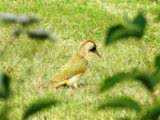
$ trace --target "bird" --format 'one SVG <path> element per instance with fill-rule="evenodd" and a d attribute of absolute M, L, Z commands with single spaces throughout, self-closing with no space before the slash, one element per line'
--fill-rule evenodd
<path fill-rule="evenodd" d="M 73 55 L 66 64 L 66 65 L 63 66 L 62 69 L 53 79 L 47 86 L 48 89 L 57 88 L 61 87 L 62 86 L 67 86 L 77 88 L 80 77 L 84 74 L 88 67 L 88 62 L 87 57 L 89 54 L 90 53 L 94 53 L 101 57 L 97 49 L 97 46 L 93 40 L 86 40 L 80 47 L 78 51 L 74 54 Z"/>

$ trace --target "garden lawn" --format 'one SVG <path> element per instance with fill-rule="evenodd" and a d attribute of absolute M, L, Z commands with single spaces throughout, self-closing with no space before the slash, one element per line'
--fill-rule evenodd
<path fill-rule="evenodd" d="M 30 40 L 24 34 L 18 38 L 14 38 L 9 32 L 17 26 L 11 25 L 11 26 L 0 23 L 0 54 L 4 53 L 0 57 L 0 70 L 9 74 L 12 78 L 11 82 L 12 94 L 11 98 L 6 102 L 11 107 L 9 117 L 13 120 L 20 120 L 26 107 L 34 100 L 43 97 L 53 97 L 61 102 L 60 105 L 39 113 L 32 117 L 33 120 L 117 120 L 118 118 L 129 117 L 134 120 L 136 120 L 137 113 L 129 110 L 115 109 L 98 110 L 98 106 L 113 97 L 125 95 L 129 96 L 140 102 L 144 107 L 144 109 L 150 105 L 150 100 L 151 98 L 142 84 L 131 80 L 127 80 L 120 83 L 111 89 L 103 93 L 99 93 L 99 89 L 105 77 L 108 77 L 123 71 L 129 71 L 135 68 L 137 68 L 143 71 L 154 71 L 154 57 L 160 53 L 160 23 L 156 22 L 155 18 L 156 18 L 160 10 L 160 4 L 152 2 L 149 0 L 74 0 L 18 0 L 14 1 L 6 0 L 0 0 L 0 14 L 7 12 L 16 14 L 35 15 L 39 16 L 41 20 L 40 24 L 34 25 L 33 29 L 44 28 L 60 37 L 63 41 L 59 43 L 55 44 L 49 41 L 42 42 Z M 89 68 L 81 79 L 81 80 L 84 85 L 76 89 L 68 88 L 63 88 L 56 90 L 43 90 L 42 87 L 46 85 L 58 73 L 60 68 L 66 63 L 72 54 L 76 52 L 80 45 L 84 40 L 92 39 L 97 43 L 99 51 L 103 58 L 100 58 L 95 55 L 91 54 L 89 60 Z M 141 40 L 138 40 L 134 38 L 129 38 L 128 40 L 114 44 L 106 47 L 104 44 L 106 32 L 109 27 L 118 23 L 122 23 L 124 19 L 128 16 L 132 18 L 140 11 L 143 11 L 148 21 L 147 24 L 147 28 L 145 34 Z M 5 101 L 0 101 L 0 107 L 1 109 Z"/>

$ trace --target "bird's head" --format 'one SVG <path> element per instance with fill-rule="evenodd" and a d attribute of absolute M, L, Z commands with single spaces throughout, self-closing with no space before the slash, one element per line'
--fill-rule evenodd
<path fill-rule="evenodd" d="M 97 54 L 100 58 L 101 56 L 97 50 L 97 46 L 94 41 L 90 40 L 88 40 L 86 41 L 81 45 L 80 50 L 81 55 L 84 57 L 90 52 Z"/>

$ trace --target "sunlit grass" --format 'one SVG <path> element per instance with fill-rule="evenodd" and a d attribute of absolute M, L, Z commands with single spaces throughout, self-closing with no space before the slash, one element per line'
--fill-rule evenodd
<path fill-rule="evenodd" d="M 45 28 L 53 32 L 63 39 L 63 42 L 59 44 L 54 44 L 48 41 L 42 42 L 38 42 L 27 39 L 24 35 L 17 39 L 9 35 L 10 30 L 15 26 L 8 27 L 10 26 L 0 25 L 0 52 L 4 51 L 3 55 L 0 59 L 0 70 L 8 73 L 12 78 L 12 85 L 13 97 L 7 103 L 12 106 L 10 117 L 14 120 L 20 119 L 22 117 L 23 111 L 31 101 L 41 96 L 53 96 L 63 102 L 60 106 L 48 110 L 42 114 L 37 114 L 39 115 L 32 118 L 36 120 L 43 120 L 45 116 L 49 120 L 60 120 L 64 119 L 68 120 L 73 119 L 83 119 L 90 120 L 94 119 L 101 120 L 105 119 L 110 120 L 115 120 L 126 115 L 131 117 L 134 120 L 136 113 L 126 110 L 119 111 L 119 110 L 96 111 L 99 104 L 115 96 L 126 95 L 130 96 L 146 106 L 150 103 L 150 98 L 143 86 L 136 82 L 123 82 L 117 85 L 112 89 L 105 93 L 101 94 L 98 91 L 102 81 L 106 76 L 110 76 L 122 71 L 129 71 L 136 67 L 142 70 L 153 70 L 154 63 L 153 62 L 155 56 L 160 53 L 159 40 L 159 29 L 160 25 L 154 21 L 154 17 L 158 12 L 160 5 L 145 0 L 138 2 L 134 0 L 131 2 L 120 0 L 116 0 L 108 2 L 103 2 L 99 0 L 92 1 L 80 0 L 75 1 L 71 0 L 56 1 L 52 0 L 44 2 L 36 1 L 32 0 L 28 1 L 19 0 L 12 2 L 8 0 L 4 1 L 0 0 L 0 13 L 9 12 L 20 14 L 31 14 L 40 16 L 42 19 L 40 24 L 34 27 L 37 28 Z M 77 50 L 79 45 L 85 40 L 92 39 L 98 44 L 98 49 L 103 58 L 101 59 L 93 55 L 89 62 L 89 68 L 82 79 L 85 85 L 77 89 L 69 89 L 65 88 L 56 90 L 42 91 L 41 86 L 48 83 L 58 71 L 61 66 L 65 64 L 71 55 Z M 132 39 L 106 47 L 104 45 L 104 41 L 106 30 L 112 25 L 121 22 L 126 15 L 126 13 L 131 17 L 135 16 L 137 12 L 143 10 L 148 20 L 147 29 L 145 35 L 140 42 L 137 42 Z M 1 101 L 0 105 L 3 104 Z"/>

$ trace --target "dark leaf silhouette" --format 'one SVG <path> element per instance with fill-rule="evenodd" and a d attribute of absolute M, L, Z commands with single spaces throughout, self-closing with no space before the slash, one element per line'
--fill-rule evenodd
<path fill-rule="evenodd" d="M 30 31 L 27 33 L 29 38 L 37 40 L 43 40 L 41 41 L 47 40 L 51 40 L 55 42 L 61 41 L 61 39 L 56 36 L 57 35 L 51 34 L 48 32 L 44 30 L 36 30 L 34 31 Z"/>
<path fill-rule="evenodd" d="M 111 43 L 115 41 L 117 41 L 117 40 L 120 35 L 121 34 L 123 34 L 120 32 L 125 31 L 126 28 L 123 26 L 119 24 L 120 25 L 116 25 L 110 28 L 107 34 L 106 43 L 107 44 Z"/>
<path fill-rule="evenodd" d="M 102 92 L 112 87 L 117 83 L 127 78 L 129 78 L 129 75 L 131 74 L 125 73 L 118 73 L 118 74 L 111 77 L 105 79 L 100 90 Z"/>
<path fill-rule="evenodd" d="M 156 21 L 160 21 L 160 14 L 158 14 L 157 18 L 156 16 Z"/>
<path fill-rule="evenodd" d="M 35 16 L 18 16 L 16 22 L 24 26 L 34 24 L 32 23 L 36 23 L 39 22 L 39 18 Z"/>
<path fill-rule="evenodd" d="M 143 13 L 139 13 L 132 22 L 128 23 L 126 24 L 128 25 L 116 25 L 110 28 L 107 33 L 106 36 L 106 45 L 108 45 L 117 41 L 120 39 L 131 37 L 141 38 L 143 36 L 145 27 L 146 25 L 146 20 L 142 14 Z"/>
<path fill-rule="evenodd" d="M 18 16 L 13 14 L 7 13 L 6 14 L 2 14 L 0 17 L 0 20 L 7 23 L 15 23 L 23 25 L 23 26 L 30 25 L 30 24 L 39 22 L 39 18 L 35 16 L 24 16 L 26 15 Z"/>
<path fill-rule="evenodd" d="M 155 66 L 158 72 L 159 70 L 160 72 L 160 56 L 156 56 L 155 61 Z"/>
<path fill-rule="evenodd" d="M 120 118 L 117 120 L 131 120 L 131 118 L 127 117 L 122 117 L 124 118 Z"/>
<path fill-rule="evenodd" d="M 37 31 L 32 31 L 28 32 L 28 37 L 32 39 L 43 40 L 45 40 L 50 38 L 50 33 L 44 30 L 35 30 Z"/>
<path fill-rule="evenodd" d="M 158 118 L 160 115 L 160 103 L 155 103 L 157 104 L 153 105 L 153 107 L 149 109 L 145 115 L 143 116 L 142 120 L 158 120 Z"/>
<path fill-rule="evenodd" d="M 54 106 L 58 104 L 59 102 L 56 100 L 48 98 L 44 98 L 46 99 L 40 99 L 34 102 L 28 107 L 27 108 L 24 113 L 23 115 L 23 119 L 26 119 L 30 117 L 31 115 L 36 114 L 36 113 L 48 108 L 51 108 L 49 107 Z"/>
<path fill-rule="evenodd" d="M 156 69 L 158 70 L 154 72 L 156 73 L 153 73 L 153 75 L 156 79 L 155 80 L 155 85 L 159 83 L 160 79 L 160 70 Z"/>
<path fill-rule="evenodd" d="M 0 16 L 0 20 L 3 22 L 10 23 L 16 23 L 17 19 L 17 16 L 14 15 L 9 13 L 5 13 L 7 14 L 3 14 Z"/>
<path fill-rule="evenodd" d="M 135 19 L 133 20 L 133 24 L 137 25 L 138 26 L 139 26 L 142 31 L 142 33 L 146 25 L 146 20 L 143 15 L 142 13 L 139 13 Z"/>
<path fill-rule="evenodd" d="M 156 77 L 152 75 L 148 75 L 147 73 L 143 73 L 143 74 L 136 75 L 135 78 L 136 79 L 139 81 L 141 81 L 144 86 L 150 91 L 152 92 L 154 90 L 154 86 L 155 86 L 157 82 L 157 78 Z"/>
<path fill-rule="evenodd" d="M 5 74 L 0 74 L 0 98 L 7 99 L 9 97 L 10 91 L 10 78 Z"/>
<path fill-rule="evenodd" d="M 141 110 L 141 105 L 140 107 L 139 103 L 132 99 L 128 97 L 118 97 L 120 98 L 115 98 L 110 100 L 107 102 L 103 104 L 99 107 L 100 109 L 113 108 L 118 108 L 116 107 L 121 108 L 126 108 L 137 111 L 138 112 L 142 111 Z"/>
<path fill-rule="evenodd" d="M 9 120 L 8 115 L 8 109 L 6 107 L 4 110 L 3 108 L 0 112 L 0 120 Z"/>

